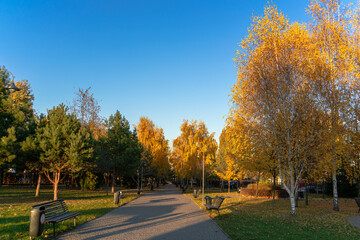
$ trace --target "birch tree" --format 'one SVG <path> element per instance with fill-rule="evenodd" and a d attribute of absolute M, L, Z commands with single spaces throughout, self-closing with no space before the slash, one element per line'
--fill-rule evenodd
<path fill-rule="evenodd" d="M 157 178 L 164 177 L 168 174 L 170 169 L 169 160 L 169 148 L 167 140 L 165 138 L 162 128 L 156 127 L 154 123 L 149 119 L 145 117 L 141 117 L 138 124 L 135 127 L 139 141 L 142 145 L 144 149 L 150 152 L 151 158 L 150 164 L 153 169 L 155 169 Z"/>
<path fill-rule="evenodd" d="M 343 137 L 345 136 L 345 128 L 343 124 L 347 119 L 344 119 L 345 113 L 349 106 L 349 85 L 352 80 L 351 44 L 349 28 L 349 13 L 348 9 L 342 7 L 339 0 L 312 0 L 308 10 L 311 17 L 311 30 L 314 42 L 319 52 L 319 59 L 315 64 L 316 68 L 315 70 L 317 86 L 317 91 L 320 97 L 319 103 L 323 111 L 328 114 L 329 135 L 328 136 L 330 157 L 329 162 L 331 166 L 333 186 L 333 210 L 339 211 L 338 201 L 337 178 L 337 169 L 341 162 L 340 153 L 342 150 Z"/>
<path fill-rule="evenodd" d="M 236 60 L 238 64 L 238 80 L 232 90 L 232 100 L 234 104 L 234 112 L 241 111 L 237 114 L 242 116 L 255 126 L 261 126 L 266 135 L 272 136 L 276 157 L 278 170 L 283 186 L 290 196 L 291 214 L 296 214 L 295 199 L 298 190 L 298 183 L 302 176 L 307 159 L 308 148 L 312 143 L 316 135 L 315 124 L 319 119 L 318 110 L 314 101 L 311 77 L 312 71 L 308 66 L 312 66 L 312 62 L 319 52 L 313 45 L 310 33 L 306 30 L 306 26 L 296 23 L 289 24 L 288 20 L 275 6 L 271 5 L 265 8 L 263 17 L 254 17 L 247 37 L 241 43 L 242 50 L 238 51 Z"/>
<path fill-rule="evenodd" d="M 205 168 L 208 168 L 214 161 L 217 148 L 217 143 L 214 137 L 214 133 L 209 133 L 206 126 L 204 122 L 200 121 L 192 121 L 184 120 L 184 121 L 180 128 L 182 134 L 176 138 L 173 142 L 173 156 L 172 158 L 174 166 L 180 167 L 182 176 L 191 177 L 196 177 L 200 180 L 202 166 L 204 160 Z"/>

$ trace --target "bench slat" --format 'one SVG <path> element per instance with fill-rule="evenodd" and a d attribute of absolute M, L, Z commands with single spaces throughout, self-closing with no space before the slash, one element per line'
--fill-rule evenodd
<path fill-rule="evenodd" d="M 64 200 L 62 199 L 57 199 L 59 200 L 55 200 L 51 201 L 38 204 L 31 206 L 34 208 L 42 206 L 49 206 L 54 204 L 58 204 L 60 202 L 64 202 Z"/>
<path fill-rule="evenodd" d="M 51 218 L 46 218 L 46 220 L 45 221 L 50 223 L 54 223 L 55 221 L 55 223 L 63 221 L 67 219 L 75 217 L 81 214 L 77 212 L 73 212 L 71 213 L 64 214 L 56 216 L 55 216 Z"/>
<path fill-rule="evenodd" d="M 68 211 L 66 210 L 68 209 L 63 206 L 55 206 L 57 207 L 53 207 L 49 208 L 45 207 L 45 211 L 48 212 L 63 211 Z"/>

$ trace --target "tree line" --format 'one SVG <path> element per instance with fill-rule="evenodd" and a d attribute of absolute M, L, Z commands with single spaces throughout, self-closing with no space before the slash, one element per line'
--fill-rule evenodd
<path fill-rule="evenodd" d="M 153 183 L 169 175 L 170 167 L 168 159 L 169 151 L 168 142 L 165 138 L 162 129 L 155 126 L 150 119 L 143 117 L 136 126 L 132 127 L 126 118 L 117 111 L 107 119 L 103 119 L 100 115 L 100 107 L 89 88 L 85 90 L 79 89 L 71 106 L 60 104 L 47 111 L 47 114 L 37 114 L 33 107 L 34 98 L 28 80 L 15 82 L 20 91 L 14 91 L 6 88 L 10 83 L 9 71 L 3 66 L 0 71 L 0 187 L 3 183 L 4 175 L 10 169 L 14 169 L 17 173 L 26 172 L 37 176 L 36 196 L 39 196 L 41 182 L 43 177 L 53 184 L 54 194 L 54 199 L 58 199 L 58 185 L 65 182 L 71 185 L 77 185 L 84 189 L 95 189 L 99 183 L 112 186 L 112 192 L 114 192 L 115 184 L 120 182 L 123 178 L 130 179 L 140 190 L 144 178 Z"/>

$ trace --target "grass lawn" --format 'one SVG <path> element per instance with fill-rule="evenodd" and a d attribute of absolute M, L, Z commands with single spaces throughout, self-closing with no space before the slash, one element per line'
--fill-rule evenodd
<path fill-rule="evenodd" d="M 340 211 L 336 212 L 332 210 L 332 198 L 327 198 L 309 197 L 309 206 L 306 206 L 304 201 L 300 200 L 297 210 L 296 216 L 290 216 L 290 201 L 287 199 L 280 199 L 275 201 L 274 210 L 270 210 L 271 203 L 272 199 L 260 199 L 240 197 L 233 193 L 233 198 L 226 198 L 223 203 L 220 209 L 220 217 L 216 211 L 206 211 L 226 233 L 233 239 L 252 240 L 259 239 L 289 239 L 293 240 L 297 239 L 301 240 L 318 239 L 351 240 L 360 239 L 360 229 L 354 227 L 347 222 L 348 217 L 357 215 L 358 209 L 354 199 L 340 199 L 339 203 Z M 215 193 L 213 191 L 205 194 L 212 197 L 218 195 L 231 196 L 227 193 Z M 201 197 L 192 200 L 202 208 L 202 202 Z M 193 198 L 192 193 L 186 193 L 186 195 Z"/>
<path fill-rule="evenodd" d="M 34 189 L 28 187 L 10 186 L 0 187 L 0 239 L 29 239 L 29 221 L 30 211 L 33 205 L 46 201 L 53 200 L 53 193 L 52 189 L 42 189 L 38 198 L 34 197 L 35 193 Z M 76 221 L 78 225 L 82 224 L 106 213 L 114 208 L 113 197 L 111 193 L 107 196 L 106 192 L 100 191 L 91 191 L 83 192 L 79 190 L 67 190 L 59 189 L 59 198 L 64 199 L 68 207 L 69 211 L 81 212 Z M 61 223 L 56 224 L 56 235 L 74 228 L 72 218 Z M 124 190 L 123 193 L 126 197 L 120 200 L 122 205 L 138 197 L 135 190 L 131 191 Z M 45 229 L 40 239 L 51 238 L 53 233 L 52 230 L 52 224 L 46 224 Z"/>

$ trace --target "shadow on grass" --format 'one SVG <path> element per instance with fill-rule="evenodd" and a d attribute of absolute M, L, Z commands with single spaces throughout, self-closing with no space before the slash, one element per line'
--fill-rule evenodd
<path fill-rule="evenodd" d="M 29 222 L 29 216 L 15 216 L 17 217 L 12 217 L 0 218 L 0 225 L 4 224 L 5 227 L 5 224 L 14 223 L 16 223 L 16 225 L 21 222 Z"/>

